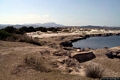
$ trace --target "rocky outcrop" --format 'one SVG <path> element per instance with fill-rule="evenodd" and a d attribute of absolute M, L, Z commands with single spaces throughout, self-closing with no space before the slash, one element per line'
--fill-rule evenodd
<path fill-rule="evenodd" d="M 73 46 L 71 41 L 66 41 L 59 44 L 62 46 L 67 47 L 72 47 Z"/>
<path fill-rule="evenodd" d="M 120 55 L 120 50 L 109 50 L 106 54 L 107 57 L 110 58 L 120 58 L 119 53 Z"/>
<path fill-rule="evenodd" d="M 81 34 L 80 38 L 71 39 L 70 41 L 75 42 L 79 40 L 82 40 L 87 38 L 91 36 L 89 35 L 82 36 Z"/>
<path fill-rule="evenodd" d="M 88 51 L 92 49 L 89 47 L 87 47 L 83 50 Z"/>
<path fill-rule="evenodd" d="M 80 62 L 83 62 L 88 61 L 95 58 L 96 57 L 93 52 L 81 52 L 79 53 L 71 54 L 71 57 L 74 58 Z"/>

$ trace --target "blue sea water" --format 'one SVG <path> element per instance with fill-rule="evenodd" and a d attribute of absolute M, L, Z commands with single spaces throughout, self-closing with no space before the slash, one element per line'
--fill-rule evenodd
<path fill-rule="evenodd" d="M 79 48 L 77 47 L 84 48 L 88 47 L 93 48 L 100 48 L 109 47 L 110 48 L 111 47 L 120 46 L 120 34 L 119 36 L 113 35 L 115 36 L 109 36 L 105 37 L 107 36 L 103 37 L 90 37 L 86 39 L 80 40 L 76 42 L 73 42 L 73 47 Z"/>

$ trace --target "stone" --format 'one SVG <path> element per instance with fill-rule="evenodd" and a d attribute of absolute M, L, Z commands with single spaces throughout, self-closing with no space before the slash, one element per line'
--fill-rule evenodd
<path fill-rule="evenodd" d="M 62 46 L 67 47 L 72 47 L 73 46 L 71 41 L 66 41 L 59 44 Z"/>
<path fill-rule="evenodd" d="M 80 52 L 81 50 L 82 49 L 77 49 L 77 52 Z"/>
<path fill-rule="evenodd" d="M 119 58 L 118 54 L 120 53 L 120 50 L 114 50 L 116 49 L 112 50 L 109 50 L 106 54 L 107 57 L 110 58 Z"/>
<path fill-rule="evenodd" d="M 55 56 L 68 56 L 69 54 L 69 52 L 65 51 L 56 51 L 52 54 Z"/>
<path fill-rule="evenodd" d="M 88 61 L 92 59 L 96 58 L 96 57 L 93 52 L 89 52 L 91 51 L 87 52 L 83 52 L 72 54 L 71 55 L 72 58 L 74 58 L 80 62 L 83 62 Z"/>
<path fill-rule="evenodd" d="M 83 50 L 88 51 L 92 49 L 88 47 L 87 47 Z"/>

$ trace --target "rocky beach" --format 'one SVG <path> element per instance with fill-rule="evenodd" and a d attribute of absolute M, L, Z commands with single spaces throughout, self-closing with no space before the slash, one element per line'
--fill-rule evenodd
<path fill-rule="evenodd" d="M 103 36 L 120 35 L 120 31 L 119 30 L 115 31 L 100 31 L 100 30 L 92 32 L 92 30 L 90 31 L 78 31 L 78 33 L 75 29 L 75 31 L 69 32 L 61 32 L 55 33 L 49 32 L 45 33 L 38 31 L 39 32 L 26 33 L 28 36 L 32 38 L 37 40 L 43 44 L 43 46 L 38 46 L 26 43 L 20 42 L 16 42 L 0 41 L 0 70 L 2 74 L 0 74 L 0 80 L 36 80 L 54 80 L 55 77 L 56 79 L 57 80 L 93 80 L 94 78 L 98 79 L 102 77 L 120 77 L 120 53 L 120 46 L 118 46 L 111 48 L 107 48 L 107 47 L 100 49 L 95 49 L 89 48 L 87 47 L 83 49 L 79 48 L 74 48 L 72 44 L 72 42 L 74 42 L 78 40 L 85 39 L 92 36 Z M 97 73 L 88 73 L 93 69 L 97 69 L 98 73 L 100 72 L 101 75 L 93 76 Z M 36 67 L 36 60 L 38 63 L 40 59 L 40 62 L 42 59 L 42 65 L 44 65 L 44 67 Z M 30 61 L 35 63 L 35 64 L 28 62 Z M 93 74 L 91 78 L 90 74 Z"/>

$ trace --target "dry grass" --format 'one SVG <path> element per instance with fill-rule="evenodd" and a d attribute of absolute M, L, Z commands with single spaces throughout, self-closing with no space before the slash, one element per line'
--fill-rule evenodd
<path fill-rule="evenodd" d="M 107 49 L 99 49 L 95 51 L 95 53 L 97 57 L 97 58 L 94 59 L 93 62 L 103 65 L 101 66 L 105 68 L 105 72 L 104 70 L 105 74 L 104 76 L 107 77 L 120 77 L 120 59 L 116 58 L 112 59 L 107 57 L 106 55 L 107 51 Z"/>
<path fill-rule="evenodd" d="M 105 68 L 109 70 L 110 71 L 107 71 L 105 75 L 109 77 L 120 77 L 120 60 L 118 59 L 110 59 L 106 57 L 100 57 L 102 58 L 97 58 L 93 61 L 100 64 Z M 116 73 L 118 74 L 115 74 Z"/>
<path fill-rule="evenodd" d="M 55 71 L 47 72 L 44 71 L 43 68 L 40 68 L 41 66 L 44 67 L 49 70 L 49 67 L 52 70 L 47 63 L 47 61 L 54 60 L 51 58 L 50 54 L 42 55 L 42 56 L 46 57 L 46 56 L 50 57 L 47 60 L 40 56 L 40 53 L 36 53 L 39 51 L 46 50 L 52 50 L 52 48 L 50 48 L 43 46 L 39 46 L 33 45 L 28 43 L 16 42 L 0 41 L 0 73 L 0 80 L 93 80 L 93 78 L 83 77 L 75 75 L 67 74 L 63 74 L 59 71 Z M 109 72 L 110 69 L 113 73 L 119 73 L 116 75 L 117 74 L 112 74 L 108 76 L 104 76 L 107 77 L 120 77 L 120 60 L 118 59 L 110 59 L 104 54 L 102 54 L 103 52 L 100 48 L 100 50 L 95 52 L 97 57 L 91 61 L 97 63 L 101 65 L 105 68 L 105 72 L 107 68 Z M 15 66 L 19 67 L 17 69 L 18 71 L 21 70 L 18 74 L 19 75 L 12 75 L 11 72 L 13 70 L 14 66 Z M 19 62 L 25 61 L 26 58 L 28 65 L 24 66 L 18 64 L 22 64 Z M 56 63 L 53 63 L 52 61 L 51 65 L 55 65 L 55 69 L 56 67 Z M 93 71 L 90 66 L 87 66 Z M 39 70 L 43 69 L 43 72 Z M 30 68 L 26 68 L 26 66 L 28 67 Z M 28 54 L 28 55 L 26 55 L 24 54 Z M 29 54 L 33 54 L 31 55 L 29 55 Z M 34 66 L 37 65 L 36 67 Z M 44 51 L 43 53 L 45 53 Z M 84 62 L 83 64 L 85 64 Z M 31 59 L 32 58 L 34 59 Z"/>
<path fill-rule="evenodd" d="M 17 42 L 15 41 L 20 42 L 24 42 L 37 45 L 41 46 L 41 44 L 35 39 L 33 39 L 25 35 L 13 34 L 11 34 L 3 30 L 0 30 L 0 40 L 11 41 Z"/>
<path fill-rule="evenodd" d="M 30 56 L 26 56 L 24 60 L 24 62 L 28 65 L 26 66 L 31 67 L 36 70 L 42 72 L 49 72 L 52 71 L 45 66 L 45 62 L 44 59 L 43 59 L 40 57 Z"/>
<path fill-rule="evenodd" d="M 39 42 L 36 40 L 29 37 L 25 35 L 22 35 L 12 34 L 12 36 L 6 38 L 7 41 L 13 41 L 17 42 L 15 41 L 20 42 L 24 42 L 32 44 L 41 46 L 40 42 Z"/>
<path fill-rule="evenodd" d="M 100 65 L 92 63 L 91 63 L 87 66 L 86 71 L 86 76 L 92 78 L 99 78 L 103 77 L 104 68 L 103 70 Z"/>
<path fill-rule="evenodd" d="M 67 74 L 63 74 L 59 71 L 43 72 L 35 70 L 35 68 L 34 67 L 23 64 L 23 60 L 25 60 L 26 56 L 29 61 L 30 57 L 32 57 L 38 60 L 38 61 L 42 59 L 42 62 L 39 64 L 43 64 L 41 65 L 44 66 L 48 69 L 50 68 L 51 69 L 47 63 L 46 59 L 44 61 L 44 58 L 40 56 L 40 53 L 35 53 L 42 49 L 43 50 L 49 49 L 48 47 L 46 48 L 43 46 L 36 46 L 31 44 L 19 42 L 12 42 L 4 41 L 0 41 L 0 80 L 93 80 L 93 79 L 85 77 L 83 77 L 76 75 Z M 49 60 L 48 58 L 47 60 L 49 61 L 53 59 L 54 58 L 52 58 L 48 55 Z M 42 55 L 46 57 L 47 55 Z M 53 65 L 54 65 L 54 63 L 50 64 Z M 34 59 L 33 62 L 35 61 Z M 13 75 L 14 74 L 16 75 Z"/>

